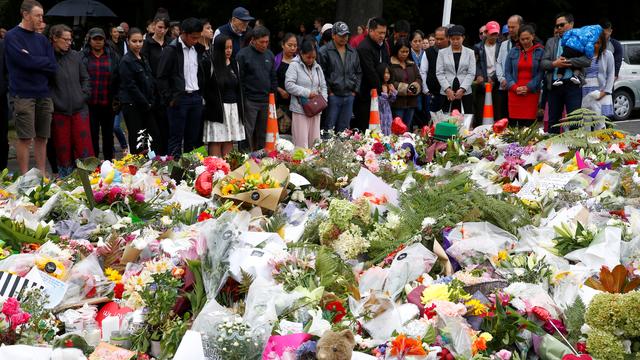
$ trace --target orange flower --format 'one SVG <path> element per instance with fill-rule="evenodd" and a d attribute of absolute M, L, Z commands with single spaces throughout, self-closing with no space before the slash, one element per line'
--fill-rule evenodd
<path fill-rule="evenodd" d="M 521 189 L 521 187 L 519 186 L 509 183 L 503 185 L 503 191 L 507 193 L 518 193 Z"/>
<path fill-rule="evenodd" d="M 261 183 L 257 185 L 258 189 L 268 189 L 269 187 L 269 185 L 265 183 Z"/>
<path fill-rule="evenodd" d="M 474 341 L 472 345 L 472 354 L 474 355 L 478 353 L 479 351 L 483 351 L 487 349 L 486 341 L 487 340 L 483 337 L 478 336 Z"/>
<path fill-rule="evenodd" d="M 404 334 L 400 334 L 393 340 L 391 346 L 391 355 L 395 356 L 402 357 L 410 355 L 426 355 L 426 351 L 422 346 L 422 344 L 420 340 L 408 337 Z"/>

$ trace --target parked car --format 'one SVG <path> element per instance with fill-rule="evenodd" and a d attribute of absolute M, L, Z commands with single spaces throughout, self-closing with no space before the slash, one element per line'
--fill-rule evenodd
<path fill-rule="evenodd" d="M 620 41 L 623 48 L 623 61 L 620 69 L 619 76 L 614 85 L 613 97 L 614 109 L 614 120 L 625 120 L 629 118 L 633 110 L 640 108 L 640 41 Z"/>

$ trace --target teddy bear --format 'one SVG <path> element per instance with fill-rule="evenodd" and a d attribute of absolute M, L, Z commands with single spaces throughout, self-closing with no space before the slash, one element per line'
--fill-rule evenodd
<path fill-rule="evenodd" d="M 353 349 L 355 346 L 355 339 L 353 333 L 348 330 L 344 330 L 338 333 L 328 330 L 323 335 L 317 343 L 317 352 L 316 356 L 318 360 L 351 360 Z"/>

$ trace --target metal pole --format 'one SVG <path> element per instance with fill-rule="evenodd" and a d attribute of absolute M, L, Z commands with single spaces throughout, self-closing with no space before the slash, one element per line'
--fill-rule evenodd
<path fill-rule="evenodd" d="M 446 26 L 450 24 L 451 22 L 452 0 L 444 0 L 444 4 L 442 22 L 442 26 Z"/>

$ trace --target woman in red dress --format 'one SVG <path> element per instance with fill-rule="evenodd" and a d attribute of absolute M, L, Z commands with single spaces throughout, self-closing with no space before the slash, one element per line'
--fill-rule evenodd
<path fill-rule="evenodd" d="M 540 65 L 544 52 L 544 47 L 539 43 L 535 43 L 535 33 L 534 28 L 528 25 L 523 25 L 519 31 L 519 45 L 511 49 L 508 55 L 505 67 L 505 77 L 507 81 L 509 117 L 510 123 L 517 126 L 530 126 L 536 119 L 543 72 Z"/>

